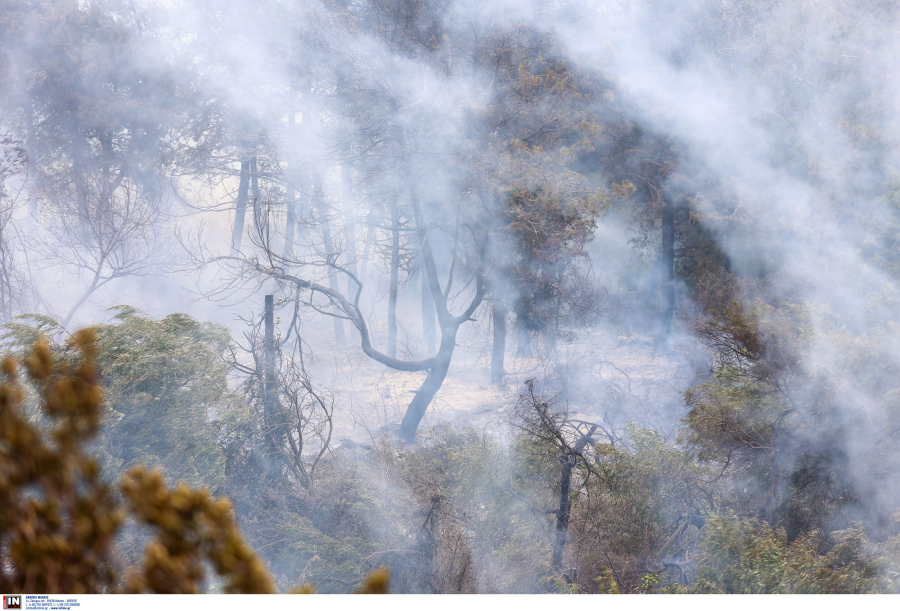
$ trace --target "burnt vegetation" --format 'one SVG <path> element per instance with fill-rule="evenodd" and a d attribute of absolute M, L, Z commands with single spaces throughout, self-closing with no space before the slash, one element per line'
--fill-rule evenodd
<path fill-rule="evenodd" d="M 464 0 L 258 1 L 251 7 L 203 0 L 0 1 L 0 590 L 25 592 L 778 593 L 896 593 L 900 588 L 900 194 L 895 36 L 900 10 L 893 2 L 854 0 L 528 3 L 526 8 Z"/>

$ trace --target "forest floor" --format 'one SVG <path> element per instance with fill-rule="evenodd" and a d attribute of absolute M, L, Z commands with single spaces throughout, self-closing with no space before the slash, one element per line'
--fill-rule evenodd
<path fill-rule="evenodd" d="M 684 417 L 682 394 L 690 385 L 697 371 L 697 350 L 685 342 L 662 354 L 655 350 L 651 341 L 644 337 L 626 337 L 602 330 L 579 335 L 577 340 L 559 344 L 552 349 L 536 345 L 534 358 L 516 357 L 514 349 L 508 350 L 503 385 L 491 384 L 488 346 L 483 342 L 466 344 L 457 349 L 447 377 L 420 425 L 420 432 L 441 424 L 471 427 L 491 435 L 503 435 L 528 379 L 534 379 L 536 390 L 576 418 L 604 424 L 605 428 L 621 433 L 628 422 L 657 430 L 668 438 L 673 438 L 679 420 Z M 337 349 L 331 341 L 316 348 L 317 359 L 309 367 L 313 380 L 328 389 L 335 399 L 335 428 L 333 439 L 337 445 L 373 444 L 380 436 L 394 436 L 407 405 L 424 378 L 424 373 L 410 373 L 391 370 L 366 357 L 359 348 Z"/>

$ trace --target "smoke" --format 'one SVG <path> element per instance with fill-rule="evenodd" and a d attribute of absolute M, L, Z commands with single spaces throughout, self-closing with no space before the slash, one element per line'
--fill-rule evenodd
<path fill-rule="evenodd" d="M 726 221 L 717 241 L 738 273 L 752 277 L 762 264 L 774 272 L 768 285 L 754 288 L 772 302 L 792 303 L 811 310 L 809 334 L 817 339 L 805 354 L 801 368 L 839 390 L 834 399 L 844 421 L 855 423 L 839 435 L 829 426 L 822 433 L 821 445 L 838 443 L 858 488 L 879 493 L 865 501 L 887 513 L 896 502 L 897 481 L 887 481 L 875 462 L 872 441 L 885 415 L 879 398 L 872 395 L 871 379 L 860 380 L 858 366 L 849 365 L 847 341 L 865 342 L 875 333 L 892 346 L 898 341 L 892 324 L 899 311 L 882 296 L 896 289 L 896 279 L 874 260 L 864 243 L 874 218 L 885 219 L 885 187 L 896 161 L 896 88 L 897 84 L 896 11 L 886 3 L 770 3 L 763 8 L 712 2 L 638 4 L 613 14 L 608 3 L 598 3 L 592 15 L 574 25 L 562 23 L 556 30 L 577 60 L 613 76 L 619 88 L 621 108 L 636 120 L 676 139 L 683 149 L 678 174 L 689 177 L 696 194 L 707 200 L 700 212 Z M 875 350 L 871 368 L 894 370 L 896 352 Z M 716 192 L 725 184 L 730 196 L 724 210 Z M 880 445 L 881 459 L 894 463 L 895 451 Z M 875 384 L 875 395 L 884 390 L 883 381 Z"/>
<path fill-rule="evenodd" d="M 659 312 L 659 228 L 610 194 L 621 180 L 609 156 L 623 144 L 615 125 L 640 126 L 635 148 L 678 150 L 661 184 L 655 185 L 702 220 L 697 222 L 739 280 L 730 295 L 750 308 L 765 301 L 761 316 L 776 327 L 785 308 L 799 310 L 798 416 L 813 420 L 823 386 L 837 415 L 833 421 L 851 424 L 806 428 L 810 447 L 833 446 L 861 500 L 851 517 L 891 513 L 900 497 L 900 455 L 881 431 L 893 425 L 893 376 L 900 370 L 900 304 L 891 263 L 900 139 L 900 11 L 890 1 L 645 2 L 589 0 L 550 2 L 467 1 L 353 8 L 313 2 L 220 3 L 189 0 L 162 3 L 81 3 L 82 19 L 100 13 L 128 32 L 79 56 L 62 43 L 34 60 L 37 38 L 72 31 L 76 19 L 49 24 L 25 10 L 20 31 L 2 30 L 3 53 L 12 67 L 0 73 L 4 105 L 16 109 L 62 71 L 48 65 L 56 52 L 79 72 L 70 82 L 84 98 L 101 102 L 73 113 L 63 102 L 43 112 L 31 136 L 46 147 L 35 160 L 49 169 L 30 187 L 42 200 L 41 229 L 25 232 L 29 212 L 23 204 L 12 217 L 21 231 L 3 229 L 3 251 L 14 242 L 16 279 L 28 278 L 42 298 L 35 306 L 62 319 L 90 283 L 92 269 L 76 256 L 56 259 L 64 233 L 77 250 L 94 248 L 71 230 L 78 213 L 78 183 L 58 190 L 52 180 L 77 170 L 77 153 L 65 152 L 72 134 L 90 141 L 79 154 L 102 158 L 99 123 L 87 115 L 115 109 L 111 157 L 138 155 L 128 172 L 164 212 L 152 220 L 153 253 L 136 250 L 146 265 L 125 270 L 92 293 L 73 319 L 73 327 L 108 319 L 109 305 L 131 304 L 157 317 L 177 311 L 228 325 L 239 338 L 244 326 L 240 317 L 258 316 L 264 292 L 290 297 L 290 287 L 230 263 L 208 266 L 199 261 L 231 255 L 241 164 L 253 157 L 260 186 L 246 188 L 245 260 L 285 250 L 292 204 L 297 216 L 293 262 L 275 262 L 311 281 L 327 285 L 336 261 L 368 266 L 360 301 L 377 349 L 386 351 L 392 205 L 401 209 L 397 355 L 410 360 L 429 356 L 411 186 L 417 190 L 443 285 L 452 272 L 455 284 L 446 296 L 452 314 L 461 313 L 476 291 L 478 233 L 497 212 L 476 191 L 487 183 L 502 197 L 557 181 L 573 203 L 604 194 L 587 242 L 594 318 L 567 317 L 552 339 L 535 333 L 536 358 L 516 354 L 515 338 L 526 317 L 510 315 L 506 386 L 488 386 L 488 305 L 459 331 L 460 346 L 436 405 L 475 426 L 501 421 L 525 380 L 535 377 L 573 413 L 623 432 L 629 422 L 656 430 L 673 444 L 685 417 L 682 394 L 709 373 L 710 354 L 691 334 L 692 321 L 712 313 L 685 280 L 676 281 L 679 318 L 669 342 L 670 351 L 652 345 Z M 305 292 L 300 327 L 315 380 L 362 416 L 340 423 L 336 437 L 362 437 L 392 423 L 421 381 L 422 374 L 386 372 L 359 352 L 349 322 L 345 344 L 336 339 L 328 304 Z M 540 50 L 571 64 L 592 95 L 589 108 L 562 109 L 551 94 L 518 112 L 504 108 L 502 64 L 508 57 L 488 57 L 488 39 L 543 34 L 553 41 Z M 592 142 L 595 152 L 529 149 L 528 161 L 511 161 L 502 141 L 538 131 L 567 111 L 606 120 Z M 402 484 L 378 477 L 382 497 L 415 506 L 420 500 Z M 497 288 L 491 297 L 514 308 L 532 296 L 520 286 Z M 1 172 L 4 216 L 8 194 L 17 190 L 23 174 Z M 76 213 L 53 219 L 53 198 L 64 192 Z M 507 244 L 490 253 L 497 262 L 520 254 Z M 14 110 L 9 121 L 25 132 L 29 116 Z M 350 276 L 337 273 L 337 286 L 352 297 Z M 123 161 L 97 174 L 108 183 Z M 389 542 L 388 526 L 374 538 Z"/>

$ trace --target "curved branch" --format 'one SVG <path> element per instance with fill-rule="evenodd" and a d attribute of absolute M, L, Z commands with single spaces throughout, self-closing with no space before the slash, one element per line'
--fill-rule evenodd
<path fill-rule="evenodd" d="M 352 303 L 343 295 L 337 291 L 323 285 L 288 274 L 279 269 L 266 267 L 254 261 L 232 255 L 211 258 L 208 262 L 235 261 L 271 278 L 292 284 L 299 288 L 325 295 L 343 311 L 360 332 L 362 350 L 369 357 L 384 365 L 396 370 L 410 372 L 424 371 L 430 369 L 436 365 L 438 361 L 437 357 L 431 357 L 414 361 L 407 361 L 388 356 L 374 348 L 371 344 L 368 328 L 363 315 L 358 306 L 358 294 L 356 303 Z M 328 312 L 322 312 L 330 316 Z"/>

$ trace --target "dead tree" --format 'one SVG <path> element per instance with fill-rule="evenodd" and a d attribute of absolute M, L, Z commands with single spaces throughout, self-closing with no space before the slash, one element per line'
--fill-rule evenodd
<path fill-rule="evenodd" d="M 250 145 L 246 140 L 242 140 L 239 147 L 240 153 L 240 171 L 238 192 L 236 201 L 235 218 L 233 227 L 232 248 L 236 251 L 240 251 L 241 247 L 244 230 L 246 210 L 248 200 L 251 166 L 251 159 L 248 150 Z"/>
<path fill-rule="evenodd" d="M 421 248 L 425 279 L 433 296 L 441 337 L 436 353 L 421 359 L 400 359 L 375 349 L 368 322 L 360 307 L 362 283 L 347 265 L 342 265 L 335 251 L 326 249 L 324 259 L 296 259 L 288 261 L 267 246 L 270 242 L 264 237 L 256 237 L 257 245 L 267 258 L 247 257 L 239 253 L 205 259 L 203 264 L 219 264 L 230 266 L 234 274 L 232 286 L 243 286 L 248 278 L 276 280 L 303 303 L 318 313 L 333 317 L 337 323 L 348 321 L 358 330 L 360 345 L 365 354 L 376 361 L 395 370 L 411 372 L 428 371 L 426 377 L 407 408 L 398 433 L 403 440 L 412 441 L 427 409 L 446 377 L 456 345 L 457 334 L 461 326 L 469 320 L 482 302 L 486 293 L 485 270 L 488 233 L 486 226 L 473 233 L 478 267 L 474 271 L 474 291 L 461 313 L 453 314 L 450 310 L 450 299 L 454 270 L 452 265 L 446 285 L 442 288 L 414 180 L 410 182 L 410 204 Z M 303 275 L 323 268 L 328 278 L 328 285 Z M 339 274 L 347 278 L 352 286 L 348 294 L 342 293 L 334 276 Z M 321 181 L 316 182 L 317 199 L 321 196 Z"/>
<path fill-rule="evenodd" d="M 252 404 L 259 407 L 260 431 L 270 456 L 270 471 L 286 468 L 304 489 L 312 490 L 315 484 L 316 469 L 330 447 L 333 430 L 334 401 L 332 396 L 313 385 L 304 367 L 297 316 L 293 317 L 284 339 L 274 328 L 281 317 L 276 315 L 276 308 L 284 307 L 281 299 L 277 305 L 273 295 L 266 295 L 262 320 L 248 321 L 248 329 L 244 334 L 245 344 L 241 346 L 242 357 L 235 353 L 232 360 L 236 370 L 246 375 L 245 391 Z"/>
<path fill-rule="evenodd" d="M 86 162 L 78 168 L 41 183 L 40 198 L 48 203 L 44 206 L 47 228 L 53 240 L 37 245 L 45 265 L 55 267 L 64 266 L 78 274 L 87 275 L 87 285 L 65 315 L 59 316 L 63 326 L 69 325 L 77 312 L 99 288 L 119 278 L 145 274 L 154 270 L 161 262 L 159 226 L 164 217 L 163 198 L 160 186 L 133 179 L 122 169 L 115 177 L 103 168 L 92 167 Z"/>
<path fill-rule="evenodd" d="M 525 393 L 520 397 L 512 424 L 530 438 L 545 443 L 554 449 L 555 457 L 560 469 L 554 492 L 557 501 L 556 508 L 550 512 L 556 516 L 551 561 L 551 565 L 557 574 L 563 574 L 562 564 L 569 527 L 572 491 L 571 481 L 573 470 L 580 464 L 588 477 L 595 476 L 602 478 L 592 462 L 585 454 L 586 447 L 597 444 L 594 437 L 599 431 L 609 438 L 609 434 L 598 424 L 573 419 L 566 411 L 555 409 L 554 404 L 536 393 L 534 380 L 527 380 Z M 587 484 L 587 478 L 582 485 Z"/>

